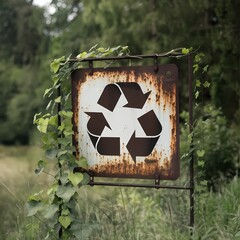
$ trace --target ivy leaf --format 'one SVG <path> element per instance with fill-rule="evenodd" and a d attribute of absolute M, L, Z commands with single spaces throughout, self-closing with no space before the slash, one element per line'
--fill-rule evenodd
<path fill-rule="evenodd" d="M 84 178 L 83 179 L 81 182 L 81 185 L 87 185 L 89 182 L 90 181 L 90 177 L 87 173 L 83 173 Z"/>
<path fill-rule="evenodd" d="M 41 201 L 31 200 L 26 203 L 27 216 L 32 216 L 36 214 L 36 213 L 40 211 L 44 208 L 44 204 Z"/>
<path fill-rule="evenodd" d="M 46 89 L 43 96 L 44 97 L 50 93 L 51 93 L 52 89 L 53 88 L 48 88 L 50 89 Z"/>
<path fill-rule="evenodd" d="M 200 87 L 201 85 L 201 81 L 197 79 L 196 82 L 196 87 Z"/>
<path fill-rule="evenodd" d="M 185 48 L 183 48 L 182 51 L 183 54 L 188 54 L 189 53 L 189 49 Z"/>
<path fill-rule="evenodd" d="M 47 110 L 51 107 L 52 101 L 51 99 L 46 107 L 46 111 Z"/>
<path fill-rule="evenodd" d="M 203 85 L 205 88 L 209 88 L 210 84 L 208 81 L 205 81 Z"/>
<path fill-rule="evenodd" d="M 57 73 L 57 71 L 58 71 L 61 64 L 61 62 L 65 60 L 65 58 L 63 55 L 61 58 L 55 59 L 51 62 L 50 66 L 51 70 L 55 73 Z"/>
<path fill-rule="evenodd" d="M 58 188 L 58 184 L 54 183 L 51 187 L 51 188 L 48 189 L 47 194 L 48 195 L 52 194 L 50 193 L 55 193 L 56 192 Z"/>
<path fill-rule="evenodd" d="M 58 76 L 54 75 L 52 79 L 52 80 L 54 84 L 55 85 L 58 81 L 60 78 Z"/>
<path fill-rule="evenodd" d="M 60 66 L 60 62 L 55 60 L 51 63 L 51 65 L 50 66 L 52 71 L 55 73 L 57 73 L 58 70 Z"/>
<path fill-rule="evenodd" d="M 35 124 L 37 124 L 39 120 L 39 118 L 38 117 L 43 113 L 39 112 L 41 113 L 37 113 L 34 115 L 33 122 Z"/>
<path fill-rule="evenodd" d="M 49 125 L 56 126 L 58 126 L 58 115 L 53 115 L 55 116 L 50 117 L 49 121 Z"/>
<path fill-rule="evenodd" d="M 63 116 L 70 118 L 72 118 L 73 114 L 73 112 L 71 111 L 62 111 L 59 113 Z"/>
<path fill-rule="evenodd" d="M 64 172 L 60 178 L 60 182 L 61 180 L 62 185 L 66 185 L 69 181 L 68 177 L 68 173 L 65 172 L 65 174 Z"/>
<path fill-rule="evenodd" d="M 29 197 L 29 201 L 40 201 L 41 197 L 41 194 L 44 192 L 42 191 L 39 192 L 34 194 Z"/>
<path fill-rule="evenodd" d="M 198 161 L 197 163 L 199 167 L 203 167 L 205 164 L 205 162 L 201 160 L 202 161 Z"/>
<path fill-rule="evenodd" d="M 199 65 L 198 64 L 194 64 L 193 67 L 193 73 L 196 73 L 199 69 Z"/>
<path fill-rule="evenodd" d="M 198 91 L 196 91 L 195 94 L 195 98 L 196 100 L 199 96 L 200 92 Z"/>
<path fill-rule="evenodd" d="M 68 174 L 68 178 L 71 182 L 73 185 L 73 186 L 77 186 L 83 179 L 84 177 L 82 173 L 78 172 L 74 173 L 70 173 Z"/>
<path fill-rule="evenodd" d="M 207 65 L 203 67 L 203 69 L 202 73 L 204 73 L 208 71 L 208 69 L 209 65 Z"/>
<path fill-rule="evenodd" d="M 205 150 L 197 150 L 197 152 L 196 153 L 198 157 L 203 157 L 205 154 Z"/>
<path fill-rule="evenodd" d="M 106 51 L 105 48 L 101 47 L 96 50 L 99 52 L 105 52 Z"/>
<path fill-rule="evenodd" d="M 58 210 L 59 206 L 58 208 L 58 205 L 52 204 L 48 204 L 46 205 L 45 205 L 43 210 L 42 213 L 44 218 L 49 219 L 53 218 L 55 214 Z"/>
<path fill-rule="evenodd" d="M 75 133 L 71 130 L 69 131 L 65 131 L 63 132 L 66 137 L 74 134 Z"/>
<path fill-rule="evenodd" d="M 58 143 L 65 147 L 68 147 L 66 146 L 70 145 L 71 141 L 69 139 L 63 138 L 58 138 Z"/>
<path fill-rule="evenodd" d="M 62 156 L 63 155 L 64 155 L 69 151 L 65 150 L 62 150 L 58 152 L 57 155 L 58 158 Z"/>
<path fill-rule="evenodd" d="M 60 224 L 66 229 L 71 223 L 71 218 L 68 216 L 60 216 L 59 219 Z"/>
<path fill-rule="evenodd" d="M 60 126 L 58 128 L 59 131 L 63 131 L 65 127 L 65 123 L 63 121 Z"/>
<path fill-rule="evenodd" d="M 46 119 L 40 118 L 38 122 L 38 126 L 37 127 L 40 132 L 45 133 L 47 132 L 47 129 L 49 120 L 47 117 Z"/>
<path fill-rule="evenodd" d="M 82 52 L 82 53 L 77 55 L 77 58 L 83 59 L 86 58 L 87 52 Z"/>
<path fill-rule="evenodd" d="M 83 168 L 86 169 L 88 168 L 88 163 L 86 158 L 85 157 L 81 157 L 78 161 L 75 162 L 79 165 L 78 166 Z"/>
<path fill-rule="evenodd" d="M 60 103 L 61 101 L 61 96 L 57 97 L 54 101 L 56 102 L 54 103 Z"/>
<path fill-rule="evenodd" d="M 55 159 L 57 155 L 58 150 L 56 149 L 47 149 L 45 152 L 46 159 L 47 158 L 51 160 Z"/>
<path fill-rule="evenodd" d="M 70 214 L 70 213 L 69 209 L 65 208 L 67 209 L 62 209 L 61 215 L 64 216 L 66 216 Z"/>
<path fill-rule="evenodd" d="M 36 165 L 39 166 L 35 169 L 35 173 L 38 175 L 41 174 L 44 169 L 46 165 L 46 162 L 42 160 L 39 160 L 38 164 Z"/>
<path fill-rule="evenodd" d="M 63 202 L 69 202 L 69 201 L 76 191 L 75 190 L 75 189 L 70 186 L 61 186 L 63 185 L 59 186 L 57 191 L 56 194 L 58 197 L 63 199 Z"/>

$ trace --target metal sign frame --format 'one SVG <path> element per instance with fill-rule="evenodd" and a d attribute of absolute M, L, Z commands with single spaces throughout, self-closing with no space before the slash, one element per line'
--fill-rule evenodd
<path fill-rule="evenodd" d="M 92 73 L 94 71 L 93 62 L 98 61 L 109 61 L 107 60 L 113 61 L 131 59 L 141 60 L 146 58 L 154 60 L 156 67 L 157 71 L 159 66 L 158 63 L 158 58 L 170 57 L 171 58 L 187 57 L 188 73 L 188 100 L 189 122 L 189 129 L 190 135 L 193 131 L 193 72 L 193 65 L 192 54 L 187 55 L 170 51 L 171 52 L 161 54 L 137 55 L 131 56 L 131 55 L 115 57 L 93 58 L 89 58 L 78 60 L 80 59 L 70 59 L 69 62 L 89 62 L 89 69 Z M 90 172 L 87 173 L 90 175 L 90 179 L 89 186 L 108 186 L 129 187 L 152 188 L 158 189 L 162 188 L 164 189 L 168 189 L 185 190 L 189 191 L 190 209 L 190 221 L 189 225 L 191 229 L 191 233 L 194 226 L 194 191 L 195 187 L 194 182 L 194 151 L 190 151 L 189 172 L 189 186 L 167 185 L 161 185 L 159 176 L 156 176 L 154 184 L 143 184 L 111 182 L 102 182 L 95 181 L 94 174 Z M 83 172 L 81 168 L 77 168 L 73 171 L 77 172 L 79 171 Z M 192 149 L 194 143 L 190 143 L 190 148 Z M 59 111 L 61 108 L 59 105 Z M 59 93 L 60 96 L 60 90 Z"/>
<path fill-rule="evenodd" d="M 74 144 L 76 148 L 76 155 L 79 156 L 79 153 L 89 159 L 89 167 L 88 171 L 92 171 L 94 176 L 99 177 L 147 179 L 175 180 L 178 178 L 180 169 L 179 154 L 179 127 L 178 119 L 179 115 L 178 100 L 178 70 L 176 65 L 170 64 L 164 64 L 159 66 L 156 72 L 156 66 L 115 67 L 105 68 L 94 68 L 94 72 L 91 75 L 88 68 L 76 69 L 72 74 L 72 96 L 73 116 Z M 135 123 L 130 127 L 132 121 Z M 107 131 L 111 136 L 106 135 Z M 136 130 L 140 131 L 140 136 Z"/>

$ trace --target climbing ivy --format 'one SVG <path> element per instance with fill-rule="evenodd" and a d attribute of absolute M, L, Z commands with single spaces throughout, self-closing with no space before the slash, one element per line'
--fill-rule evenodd
<path fill-rule="evenodd" d="M 83 67 L 83 60 L 87 58 L 99 58 L 109 56 L 114 56 L 129 55 L 129 50 L 127 46 L 120 46 L 112 48 L 103 48 L 96 45 L 87 52 L 80 53 L 77 57 L 78 61 L 69 61 L 71 56 L 67 57 L 63 56 L 61 58 L 55 59 L 51 62 L 50 67 L 53 74 L 51 87 L 45 90 L 43 97 L 48 99 L 45 112 L 35 114 L 33 122 L 41 134 L 41 139 L 44 151 L 44 157 L 38 161 L 37 167 L 35 171 L 38 175 L 44 173 L 49 175 L 54 179 L 48 188 L 30 196 L 26 205 L 29 216 L 35 216 L 42 220 L 46 227 L 48 234 L 46 240 L 50 235 L 52 239 L 82 239 L 82 227 L 77 209 L 78 188 L 89 183 L 89 178 L 88 174 L 74 171 L 75 167 L 80 167 L 84 169 L 88 169 L 87 160 L 82 156 L 75 156 L 75 148 L 72 143 L 73 131 L 72 120 L 73 114 L 71 104 L 71 88 L 69 79 L 72 72 L 76 69 Z M 195 56 L 194 65 L 194 73 L 201 71 L 203 73 L 207 71 L 208 66 L 201 67 L 200 64 L 202 60 L 203 54 L 201 53 Z M 195 79 L 195 98 L 198 99 L 200 93 L 199 88 L 203 87 L 209 87 L 210 84 L 206 81 L 203 83 L 199 80 Z M 198 166 L 203 167 L 204 148 L 196 151 Z M 182 48 L 180 53 L 187 55 L 193 52 L 192 48 Z M 54 173 L 49 173 L 47 170 L 50 162 L 55 163 Z M 188 137 L 192 139 L 193 134 Z M 107 66 L 110 66 L 108 61 Z"/>
<path fill-rule="evenodd" d="M 99 58 L 107 56 L 118 56 L 130 54 L 127 46 L 120 46 L 112 48 L 103 48 L 96 45 L 87 52 L 82 52 L 77 57 L 78 61 L 74 62 L 69 61 L 71 57 L 62 57 L 52 61 L 50 67 L 53 74 L 51 87 L 45 90 L 44 97 L 49 100 L 44 113 L 37 113 L 34 117 L 34 123 L 41 134 L 42 145 L 45 152 L 44 159 L 40 159 L 37 165 L 36 174 L 46 173 L 53 177 L 53 182 L 48 188 L 30 196 L 27 203 L 28 216 L 36 216 L 44 221 L 48 231 L 48 236 L 57 239 L 82 239 L 82 231 L 78 212 L 76 207 L 77 203 L 78 188 L 89 183 L 89 177 L 86 173 L 74 172 L 75 167 L 87 168 L 87 160 L 82 156 L 77 157 L 74 155 L 75 149 L 72 142 L 73 131 L 72 120 L 73 113 L 71 109 L 71 93 L 69 79 L 72 72 L 76 69 L 82 67 L 82 60 L 86 58 Z M 48 165 L 48 161 L 55 163 L 55 171 L 52 175 L 46 171 Z"/>
<path fill-rule="evenodd" d="M 205 154 L 204 137 L 205 139 L 204 132 L 204 121 L 202 117 L 204 109 L 204 89 L 208 89 L 211 84 L 206 78 L 206 74 L 208 70 L 209 66 L 204 63 L 204 58 L 205 56 L 203 52 L 194 51 L 193 48 L 185 48 L 181 50 L 185 54 L 192 54 L 193 60 L 193 84 L 194 88 L 193 90 L 194 98 L 193 105 L 194 103 L 193 114 L 194 116 L 192 129 L 194 130 L 188 135 L 188 141 L 190 145 L 189 153 L 185 153 L 185 157 L 190 157 L 191 154 L 194 154 L 194 160 L 197 172 L 197 176 L 195 179 L 195 195 L 202 195 L 206 193 L 208 183 L 206 179 L 205 172 Z M 188 115 L 185 111 L 180 115 L 185 118 L 186 124 L 189 125 L 189 123 L 187 119 Z M 200 125 L 201 129 L 197 129 Z"/>

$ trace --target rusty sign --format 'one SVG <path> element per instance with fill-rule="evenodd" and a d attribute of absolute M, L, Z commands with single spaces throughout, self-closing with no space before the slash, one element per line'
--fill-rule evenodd
<path fill-rule="evenodd" d="M 179 166 L 178 111 L 178 107 L 177 66 L 170 64 L 157 66 L 139 67 L 127 67 L 85 69 L 78 69 L 73 72 L 72 77 L 72 93 L 74 136 L 74 142 L 77 154 L 87 158 L 90 172 L 95 176 L 108 177 L 112 177 L 162 179 L 176 179 L 179 175 Z"/>

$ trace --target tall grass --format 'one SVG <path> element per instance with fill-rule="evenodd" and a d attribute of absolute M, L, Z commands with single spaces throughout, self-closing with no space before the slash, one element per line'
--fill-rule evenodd
<path fill-rule="evenodd" d="M 187 191 L 180 190 L 148 189 L 141 189 L 118 187 L 103 187 L 97 186 L 93 187 L 87 186 L 79 189 L 79 203 L 78 207 L 79 213 L 80 231 L 84 240 L 138 240 L 142 239 L 157 240 L 184 240 L 190 238 L 189 223 L 189 196 Z M 29 195 L 40 190 L 45 188 L 51 179 L 46 175 L 35 176 L 34 170 L 38 160 L 41 156 L 41 150 L 36 147 L 0 147 L 0 210 L 1 214 L 0 235 L 0 239 L 7 240 L 14 240 L 18 239 L 25 240 L 43 240 L 47 235 L 47 230 L 41 219 L 26 217 L 25 203 Z M 240 179 L 236 178 L 228 184 L 222 187 L 221 191 L 217 193 L 209 192 L 206 197 L 196 195 L 195 227 L 192 239 L 197 240 L 203 239 L 224 240 L 236 240 L 240 239 Z M 50 235 L 47 239 L 52 239 Z"/>
<path fill-rule="evenodd" d="M 125 240 L 132 239 L 136 240 L 140 239 L 173 240 L 190 239 L 189 220 L 189 207 L 188 194 L 184 191 L 147 189 L 111 188 L 86 187 L 82 193 L 81 199 L 79 199 L 79 206 L 80 212 L 79 219 L 81 219 L 83 228 L 82 233 L 83 239 L 106 239 Z M 209 192 L 206 197 L 196 196 L 195 228 L 193 234 L 192 239 L 196 239 L 236 240 L 240 239 L 240 179 L 235 178 L 232 182 L 222 188 L 222 193 L 217 193 Z"/>
<path fill-rule="evenodd" d="M 44 176 L 37 176 L 33 173 L 38 160 L 42 155 L 40 148 L 36 147 L 6 147 L 0 146 L 0 210 L 1 214 L 0 235 L 0 239 L 4 240 L 29 239 L 43 239 L 40 229 L 41 224 L 39 224 L 39 220 L 33 218 L 29 218 L 26 216 L 25 205 L 27 199 L 34 191 L 38 191 L 45 186 L 49 179 Z"/>

